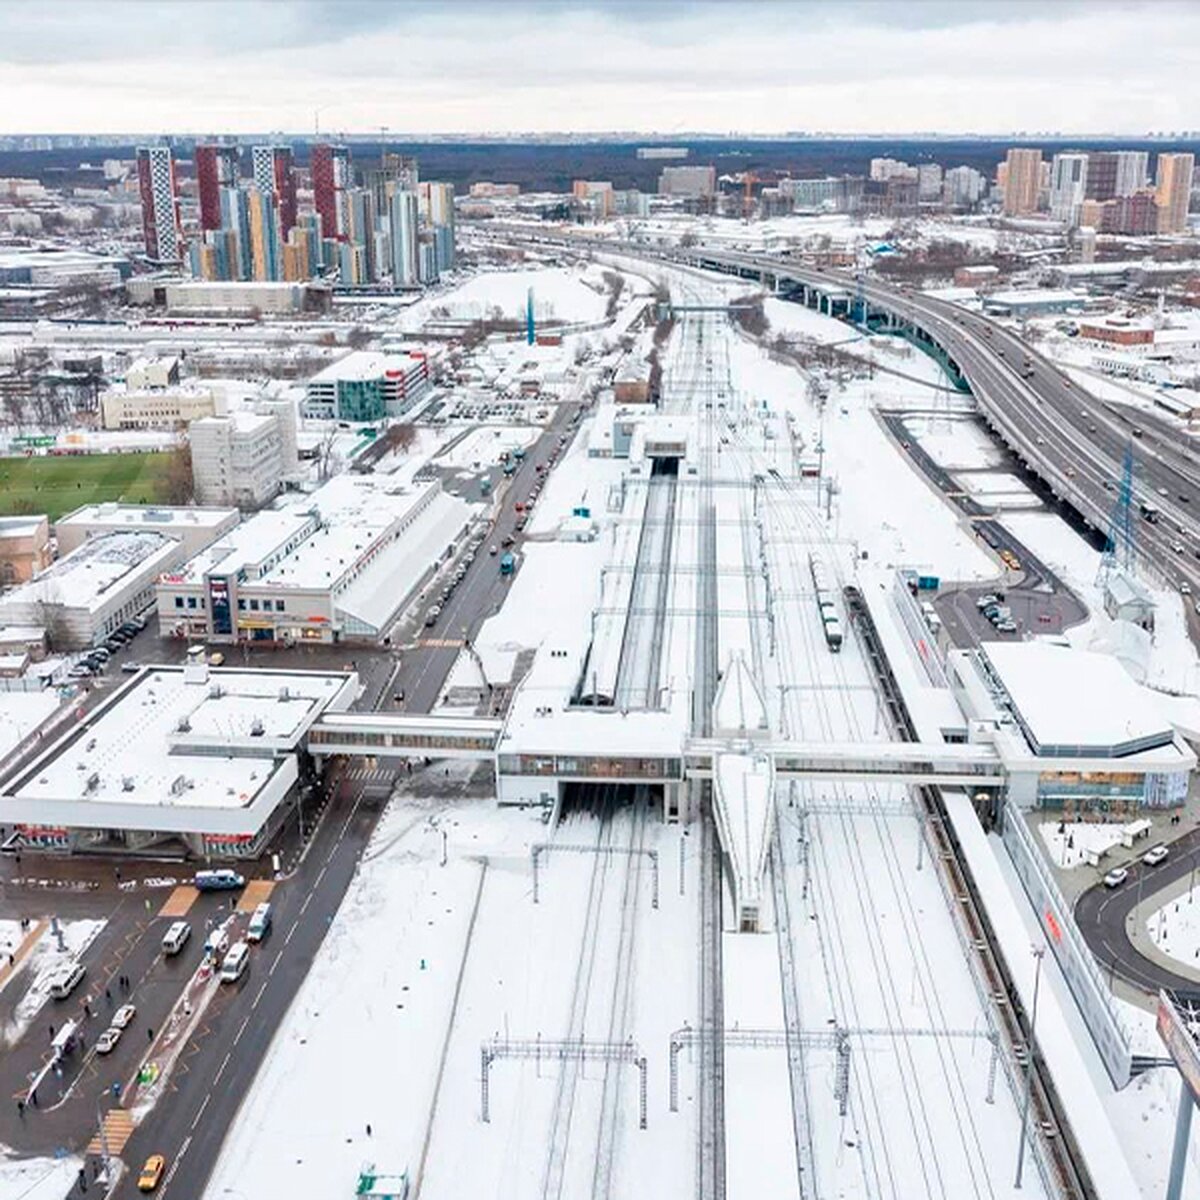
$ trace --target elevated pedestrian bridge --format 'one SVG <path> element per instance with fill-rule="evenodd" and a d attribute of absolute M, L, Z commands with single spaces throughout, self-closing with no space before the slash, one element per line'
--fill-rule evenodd
<path fill-rule="evenodd" d="M 501 718 L 377 713 L 335 713 L 322 716 L 308 732 L 308 751 L 316 756 L 454 758 L 496 761 L 498 774 L 577 782 L 648 783 L 713 778 L 716 757 L 740 751 L 737 737 L 687 738 L 681 747 L 665 747 L 653 754 L 605 753 L 602 737 L 575 748 L 501 745 L 505 724 Z M 776 779 L 806 779 L 975 788 L 1003 786 L 1006 776 L 998 754 L 991 745 L 978 743 L 800 742 L 755 738 L 753 753 L 771 757 Z M 601 715 L 595 733 L 606 719 Z"/>

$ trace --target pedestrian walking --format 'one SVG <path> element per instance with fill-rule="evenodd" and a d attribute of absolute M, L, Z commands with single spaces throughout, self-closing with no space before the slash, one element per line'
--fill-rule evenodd
<path fill-rule="evenodd" d="M 23 1121 L 25 1113 L 25 1103 L 23 1099 L 18 1098 L 16 1103 L 18 1110 L 19 1116 Z"/>
<path fill-rule="evenodd" d="M 92 1013 L 89 999 L 85 998 L 83 1006 L 84 1008 L 85 1016 L 90 1019 L 92 1017 Z"/>
<path fill-rule="evenodd" d="M 366 1133 L 368 1137 L 372 1136 L 372 1127 L 370 1123 L 366 1124 Z"/>
<path fill-rule="evenodd" d="M 106 986 L 105 989 L 105 997 L 107 1002 L 111 1003 L 111 992 L 110 987 Z"/>
<path fill-rule="evenodd" d="M 148 1035 L 148 1041 L 152 1042 L 154 1038 L 154 1031 L 152 1027 L 148 1027 L 147 1031 Z"/>
<path fill-rule="evenodd" d="M 38 1106 L 38 1099 L 37 1092 L 36 1088 L 30 1092 L 30 1101 L 35 1108 L 39 1107 Z"/>
<path fill-rule="evenodd" d="M 53 1040 L 55 1033 L 55 1027 L 52 1022 L 49 1026 L 49 1031 L 50 1039 Z"/>
<path fill-rule="evenodd" d="M 8 958 L 10 968 L 15 966 L 15 954 L 9 951 Z"/>

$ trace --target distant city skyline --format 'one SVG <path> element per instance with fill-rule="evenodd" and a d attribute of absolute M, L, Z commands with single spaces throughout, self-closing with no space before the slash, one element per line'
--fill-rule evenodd
<path fill-rule="evenodd" d="M 283 131 L 295 135 L 386 132 L 390 135 L 636 131 L 780 135 L 795 130 L 888 135 L 923 133 L 1142 136 L 1194 127 L 1200 88 L 1189 49 L 1200 43 L 1200 6 L 1167 0 L 1131 5 L 1111 1 L 983 4 L 968 0 L 900 5 L 795 0 L 633 4 L 620 0 L 575 4 L 540 1 L 384 4 L 361 0 L 195 0 L 182 22 L 178 5 L 124 0 L 65 5 L 9 0 L 0 7 L 0 89 L 15 101 L 0 108 L 0 133 L 169 133 Z"/>

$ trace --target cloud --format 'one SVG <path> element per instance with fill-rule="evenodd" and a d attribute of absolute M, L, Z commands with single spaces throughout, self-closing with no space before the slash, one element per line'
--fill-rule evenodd
<path fill-rule="evenodd" d="M 852 132 L 1061 130 L 1128 132 L 1187 126 L 1200 106 L 1190 48 L 1200 43 L 1200 9 L 1187 4 L 1054 3 L 805 3 L 702 0 L 695 4 L 511 0 L 507 3 L 386 4 L 363 0 L 190 0 L 182 34 L 177 4 L 146 3 L 63 5 L 11 0 L 0 9 L 0 90 L 18 102 L 0 108 L 0 128 L 15 131 L 307 131 L 318 113 L 325 130 L 366 131 L 386 126 L 395 133 L 641 129 L 781 132 L 806 128 Z"/>

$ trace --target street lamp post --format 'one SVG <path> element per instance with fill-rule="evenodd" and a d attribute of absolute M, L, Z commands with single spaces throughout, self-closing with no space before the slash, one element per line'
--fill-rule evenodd
<path fill-rule="evenodd" d="M 1014 1189 L 1019 1190 L 1022 1186 L 1024 1155 L 1027 1134 L 1028 1116 L 1031 1099 L 1032 1073 L 1035 1048 L 1035 1037 L 1041 966 L 1045 951 L 1045 945 L 1031 948 L 1036 961 L 1034 990 L 1027 1047 L 1026 1077 L 1022 1111 Z"/>

